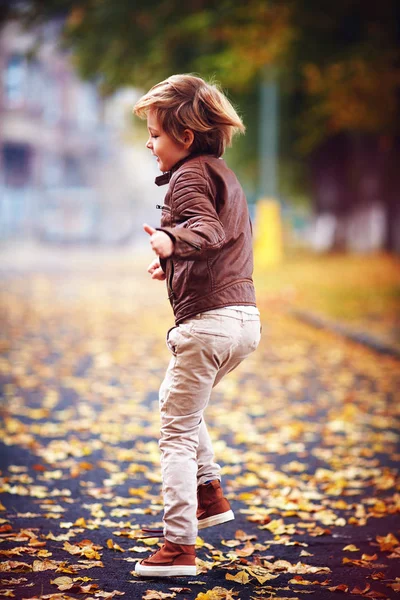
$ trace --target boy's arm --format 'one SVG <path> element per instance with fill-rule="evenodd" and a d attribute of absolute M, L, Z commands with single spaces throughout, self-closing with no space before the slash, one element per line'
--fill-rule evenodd
<path fill-rule="evenodd" d="M 176 181 L 173 190 L 173 209 L 179 223 L 174 227 L 162 227 L 157 229 L 168 234 L 174 243 L 174 249 L 172 257 L 179 259 L 202 260 L 217 252 L 225 243 L 225 232 L 222 224 L 215 209 L 214 202 L 208 188 L 207 181 L 197 173 L 184 172 Z"/>

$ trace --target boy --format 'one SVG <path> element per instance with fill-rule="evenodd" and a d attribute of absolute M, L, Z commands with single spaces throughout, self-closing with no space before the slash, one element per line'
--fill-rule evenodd
<path fill-rule="evenodd" d="M 149 234 L 151 247 L 158 257 L 147 268 L 153 279 L 165 280 L 176 324 L 167 334 L 167 344 L 173 355 L 160 390 L 161 433 L 160 442 L 164 508 L 164 545 L 152 555 L 136 564 L 136 573 L 149 576 L 196 575 L 195 542 L 198 529 L 223 523 L 235 518 L 228 502 L 223 496 L 220 481 L 220 467 L 215 462 L 211 443 L 203 415 L 213 387 L 256 348 L 260 339 L 260 324 L 252 278 L 253 262 L 251 225 L 244 193 L 235 175 L 220 158 L 236 132 L 244 132 L 244 125 L 230 103 L 217 87 L 191 75 L 175 75 L 156 85 L 135 104 L 134 113 L 140 117 L 147 118 L 149 137 L 146 146 L 156 158 L 163 175 L 156 178 L 157 185 L 169 184 L 162 211 L 161 226 L 156 229 L 144 224 L 144 230 Z"/>

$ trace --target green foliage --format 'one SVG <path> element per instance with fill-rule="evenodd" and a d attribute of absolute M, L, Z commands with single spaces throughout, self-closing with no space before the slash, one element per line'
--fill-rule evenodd
<path fill-rule="evenodd" d="M 250 0 L 244 5 L 233 0 L 197 0 L 183 4 L 177 0 L 137 0 L 133 3 L 122 0 L 82 0 L 78 3 L 72 0 L 50 0 L 44 4 L 41 0 L 32 0 L 27 17 L 31 22 L 58 16 L 65 17 L 64 39 L 66 43 L 75 49 L 79 68 L 85 77 L 101 76 L 107 91 L 122 85 L 132 84 L 147 87 L 174 72 L 200 72 L 207 77 L 214 76 L 233 89 L 244 89 L 253 83 L 261 67 L 266 64 L 275 64 L 282 60 L 288 50 L 292 36 L 289 5 L 281 2 Z"/>
<path fill-rule="evenodd" d="M 204 77 L 217 79 L 238 103 L 247 127 L 247 134 L 228 154 L 229 159 L 237 168 L 251 196 L 257 192 L 258 108 L 257 92 L 260 73 L 265 65 L 274 65 L 279 77 L 282 109 L 280 151 L 284 164 L 300 164 L 322 141 L 341 131 L 362 131 L 377 135 L 392 135 L 400 133 L 399 103 L 400 73 L 400 5 L 397 0 L 335 0 L 249 0 L 245 3 L 234 0 L 190 0 L 184 4 L 177 0 L 47 0 L 33 0 L 28 4 L 24 3 L 24 18 L 34 22 L 57 16 L 65 19 L 64 43 L 74 49 L 76 63 L 82 75 L 99 80 L 105 94 L 124 84 L 147 88 L 175 72 L 194 72 Z"/>
<path fill-rule="evenodd" d="M 226 153 L 226 159 L 230 166 L 235 172 L 239 178 L 245 190 L 248 199 L 250 203 L 255 201 L 258 196 L 259 175 L 258 154 L 258 125 L 259 103 L 259 95 L 257 86 L 255 85 L 249 89 L 247 93 L 230 93 L 229 97 L 231 101 L 237 109 L 246 127 L 246 134 L 235 138 L 232 148 L 228 149 Z"/>
<path fill-rule="evenodd" d="M 301 33 L 294 42 L 293 49 L 296 59 L 292 61 L 292 74 L 293 88 L 297 90 L 299 107 L 296 129 L 296 149 L 302 154 L 308 154 L 321 142 L 334 134 L 345 131 L 361 131 L 379 135 L 392 135 L 400 132 L 399 106 L 400 72 L 400 5 L 394 0 L 383 0 L 377 3 L 354 0 L 339 0 L 332 5 L 315 0 L 296 0 L 297 24 Z"/>

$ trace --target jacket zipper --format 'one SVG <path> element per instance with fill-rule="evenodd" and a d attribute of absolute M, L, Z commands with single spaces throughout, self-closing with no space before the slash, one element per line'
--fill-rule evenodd
<path fill-rule="evenodd" d="M 168 290 L 168 299 L 172 301 L 174 297 L 174 293 L 172 287 L 172 283 L 174 272 L 174 268 L 172 260 L 171 263 L 171 270 L 167 284 Z M 171 208 L 165 204 L 161 205 L 160 204 L 156 204 L 156 209 L 163 210 L 167 210 L 165 211 L 171 212 Z"/>
<path fill-rule="evenodd" d="M 169 277 L 168 282 L 168 299 L 172 301 L 175 295 L 174 296 L 174 292 L 172 288 L 172 284 L 174 272 L 174 265 L 172 259 L 171 261 L 171 268 Z"/>

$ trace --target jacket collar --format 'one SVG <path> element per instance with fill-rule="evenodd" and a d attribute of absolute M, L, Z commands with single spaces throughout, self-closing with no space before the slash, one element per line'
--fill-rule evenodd
<path fill-rule="evenodd" d="M 158 186 L 162 186 L 168 184 L 173 174 L 185 163 L 191 159 L 198 156 L 199 156 L 203 153 L 192 153 L 176 163 L 170 170 L 155 178 L 155 184 Z"/>
<path fill-rule="evenodd" d="M 171 171 L 168 171 L 160 175 L 155 178 L 155 184 L 158 186 L 162 186 L 167 184 L 168 183 L 169 183 L 171 176 Z"/>

